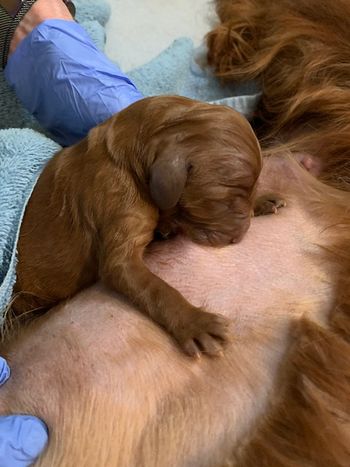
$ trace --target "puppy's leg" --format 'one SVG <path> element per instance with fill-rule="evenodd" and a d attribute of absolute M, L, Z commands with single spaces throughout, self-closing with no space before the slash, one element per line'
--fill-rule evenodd
<path fill-rule="evenodd" d="M 144 232 L 138 236 L 134 236 L 135 232 L 135 224 L 133 229 L 122 247 L 123 253 L 121 255 L 121 248 L 115 240 L 117 235 L 109 233 L 105 241 L 103 257 L 100 272 L 102 280 L 109 286 L 119 292 L 123 293 L 155 321 L 167 330 L 177 341 L 181 347 L 188 355 L 199 356 L 202 352 L 213 356 L 221 354 L 223 348 L 228 341 L 228 326 L 229 322 L 225 317 L 210 313 L 192 305 L 176 290 L 149 270 L 143 260 L 143 253 L 146 246 L 151 240 L 153 233 L 152 228 L 147 236 Z M 140 238 L 144 240 L 140 244 Z"/>
<path fill-rule="evenodd" d="M 228 321 L 223 317 L 207 312 L 188 303 L 180 293 L 154 274 L 145 266 L 140 254 L 135 254 L 123 265 L 114 264 L 113 272 L 103 278 L 109 285 L 126 295 L 155 321 L 166 329 L 175 338 L 186 353 L 193 356 L 197 356 L 202 352 L 212 355 L 220 354 L 228 336 Z"/>

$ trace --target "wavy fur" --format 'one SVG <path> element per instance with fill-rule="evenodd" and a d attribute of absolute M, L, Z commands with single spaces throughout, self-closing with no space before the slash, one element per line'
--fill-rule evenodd
<path fill-rule="evenodd" d="M 224 80 L 243 81 L 254 78 L 261 84 L 263 96 L 256 115 L 260 123 L 258 129 L 265 154 L 280 153 L 287 149 L 319 158 L 321 166 L 320 177 L 328 183 L 345 190 L 350 190 L 350 3 L 345 0 L 327 1 L 321 0 L 217 0 L 216 5 L 220 23 L 207 37 L 209 63 Z M 335 268 L 332 275 L 337 284 L 337 297 L 330 315 L 328 327 L 323 327 L 306 320 L 295 324 L 295 341 L 281 370 L 281 390 L 272 401 L 270 408 L 240 450 L 235 452 L 225 465 L 244 467 L 347 467 L 350 463 L 350 274 L 349 197 L 345 192 L 335 191 L 305 175 L 304 182 L 305 203 L 310 205 L 310 215 L 321 215 L 328 220 L 331 243 L 323 252 Z"/>
<path fill-rule="evenodd" d="M 261 122 L 260 135 L 264 149 L 282 150 L 285 144 L 293 151 L 308 153 L 321 159 L 322 165 L 321 175 L 323 179 L 341 188 L 350 189 L 350 110 L 348 104 L 350 100 L 350 30 L 349 26 L 350 6 L 348 0 L 338 0 L 331 2 L 324 0 L 216 0 L 216 6 L 221 23 L 207 35 L 208 61 L 218 75 L 226 80 L 241 81 L 256 79 L 261 85 L 263 96 L 256 115 Z"/>

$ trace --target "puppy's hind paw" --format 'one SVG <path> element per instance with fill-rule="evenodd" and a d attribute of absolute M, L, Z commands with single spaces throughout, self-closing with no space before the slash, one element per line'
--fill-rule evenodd
<path fill-rule="evenodd" d="M 271 214 L 278 214 L 278 210 L 281 208 L 286 207 L 287 202 L 278 195 L 274 194 L 267 194 L 261 196 L 256 200 L 254 208 L 254 214 L 253 212 L 254 217 Z"/>

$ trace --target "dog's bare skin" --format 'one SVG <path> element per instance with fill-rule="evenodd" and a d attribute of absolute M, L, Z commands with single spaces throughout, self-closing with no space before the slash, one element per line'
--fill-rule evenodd
<path fill-rule="evenodd" d="M 256 182 L 261 169 L 261 156 L 259 144 L 248 122 L 238 113 L 227 107 L 210 105 L 179 97 L 156 97 L 142 100 L 92 130 L 86 139 L 74 146 L 61 151 L 49 162 L 41 175 L 28 205 L 21 230 L 18 249 L 19 255 L 15 293 L 14 310 L 18 315 L 39 308 L 48 308 L 100 279 L 108 286 L 126 295 L 148 315 L 172 334 L 185 352 L 194 356 L 203 352 L 210 355 L 219 355 L 228 340 L 228 321 L 223 317 L 191 305 L 177 290 L 149 271 L 143 260 L 144 249 L 152 240 L 156 227 L 167 226 L 168 231 L 182 232 L 198 243 L 217 246 L 238 242 L 248 229 L 253 208 Z"/>
<path fill-rule="evenodd" d="M 298 322 L 308 320 L 310 326 L 328 325 L 328 314 L 334 302 L 336 276 L 329 273 L 333 266 L 323 257 L 324 249 L 317 246 L 331 247 L 337 230 L 348 239 L 348 229 L 342 227 L 343 206 L 335 193 L 317 183 L 308 189 L 310 176 L 298 166 L 274 167 L 269 159 L 259 180 L 261 192 L 277 192 L 285 195 L 289 206 L 278 215 L 252 219 L 252 225 L 241 243 L 220 249 L 197 245 L 182 236 L 163 242 L 153 243 L 145 254 L 145 261 L 150 270 L 177 289 L 196 307 L 206 306 L 213 313 L 222 311 L 231 323 L 232 342 L 222 359 L 198 361 L 185 356 L 164 331 L 143 316 L 120 295 L 98 285 L 82 292 L 23 329 L 11 343 L 1 347 L 0 353 L 9 359 L 14 374 L 0 392 L 0 414 L 32 413 L 44 419 L 50 429 L 50 444 L 38 465 L 45 467 L 224 467 L 225 459 L 233 457 L 235 466 L 250 467 L 284 465 L 276 463 L 241 463 L 236 459 L 262 419 L 269 421 L 270 405 L 284 398 L 281 374 L 288 363 L 290 349 L 299 338 Z M 287 398 L 278 428 L 290 420 L 294 402 Z M 299 386 L 310 389 L 303 359 L 297 366 L 301 379 Z M 327 195 L 325 201 L 318 206 L 323 215 L 315 215 L 313 193 Z M 306 424 L 316 416 L 301 399 L 304 409 L 299 408 Z M 321 436 L 332 436 L 327 425 L 318 424 L 317 429 Z M 312 342 L 303 338 L 301 344 L 303 349 L 312 349 Z M 315 376 L 323 379 L 315 359 Z M 295 440 L 296 432 L 291 430 L 289 439 Z M 336 359 L 345 363 L 346 354 Z M 334 381 L 334 391 L 341 390 Z M 345 196 L 343 203 L 348 203 L 349 196 Z M 315 339 L 315 347 L 322 345 Z"/>

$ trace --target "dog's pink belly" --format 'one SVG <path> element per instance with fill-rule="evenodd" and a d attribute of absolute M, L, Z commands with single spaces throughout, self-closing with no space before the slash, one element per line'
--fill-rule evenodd
<path fill-rule="evenodd" d="M 325 280 L 325 273 L 313 261 L 311 253 L 316 251 L 312 244 L 320 231 L 293 201 L 280 214 L 254 219 L 247 235 L 240 244 L 218 249 L 198 247 L 182 237 L 150 246 L 147 262 L 152 270 L 179 290 L 194 304 L 228 316 L 232 319 L 232 341 L 223 358 L 209 359 L 204 356 L 197 362 L 182 354 L 169 336 L 120 297 L 98 285 L 84 292 L 45 318 L 40 326 L 29 330 L 20 341 L 14 344 L 9 356 L 14 375 L 0 393 L 1 412 L 21 411 L 32 412 L 44 418 L 51 429 L 51 439 L 57 442 L 56 449 L 68 451 L 74 465 L 74 446 L 65 434 L 71 424 L 80 423 L 80 416 L 87 411 L 92 398 L 95 404 L 92 424 L 105 417 L 113 421 L 101 431 L 101 437 L 113 444 L 116 458 L 111 463 L 100 454 L 99 463 L 101 467 L 144 465 L 140 463 L 140 452 L 152 452 L 152 445 L 157 444 L 157 455 L 145 464 L 149 467 L 209 466 L 216 462 L 218 453 L 226 453 L 243 437 L 266 406 L 269 395 L 274 388 L 274 380 L 288 343 L 288 334 L 292 320 L 303 315 L 323 321 L 332 299 L 331 286 Z M 93 449 L 93 443 L 84 441 L 84 425 L 82 421 L 80 449 Z M 133 438 L 139 450 L 125 448 L 125 433 Z M 176 449 L 170 448 L 176 437 Z M 145 429 L 152 422 L 153 430 Z M 76 407 L 82 404 L 81 414 Z"/>
<path fill-rule="evenodd" d="M 152 254 L 147 260 L 151 270 L 182 292 L 185 297 L 197 306 L 203 306 L 212 311 L 230 316 L 234 322 L 234 335 L 244 330 L 250 321 L 255 326 L 267 319 L 265 310 L 270 309 L 274 316 L 286 313 L 282 310 L 276 310 L 280 304 L 298 303 L 308 297 L 320 297 L 322 302 L 325 297 L 317 279 L 318 269 L 306 256 L 307 251 L 313 247 L 307 242 L 307 237 L 311 242 L 312 230 L 305 226 L 302 218 L 291 218 L 291 213 L 287 209 L 279 214 L 254 219 L 250 230 L 242 242 L 237 245 L 219 249 L 208 248 L 189 243 L 185 238 L 179 238 L 162 245 L 156 244 L 150 249 Z M 243 321 L 246 326 L 240 326 Z"/>

